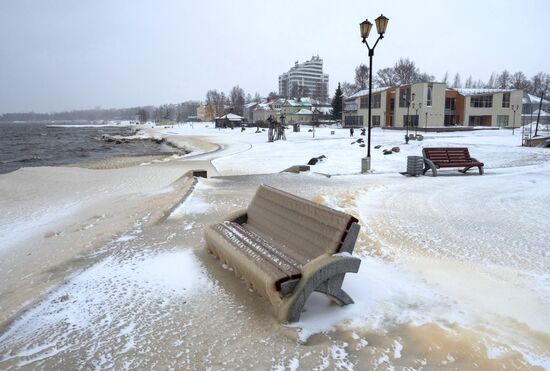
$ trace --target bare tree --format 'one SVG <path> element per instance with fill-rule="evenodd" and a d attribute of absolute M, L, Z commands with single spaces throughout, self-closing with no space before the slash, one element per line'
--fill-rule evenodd
<path fill-rule="evenodd" d="M 453 83 L 453 88 L 460 88 L 462 87 L 460 74 L 457 72 L 455 75 Z"/>
<path fill-rule="evenodd" d="M 216 117 L 218 117 L 222 115 L 224 111 L 224 106 L 226 102 L 225 94 L 222 91 L 221 93 L 216 90 L 209 90 L 206 95 L 206 99 L 205 103 L 207 120 L 211 121 Z"/>
<path fill-rule="evenodd" d="M 479 88 L 477 89 L 483 88 L 485 87 L 485 83 L 481 80 L 477 80 L 476 83 L 475 81 L 472 87 L 475 88 Z"/>
<path fill-rule="evenodd" d="M 355 85 L 356 85 L 358 89 L 363 90 L 367 88 L 369 81 L 369 67 L 363 64 L 361 64 L 355 68 Z"/>
<path fill-rule="evenodd" d="M 511 77 L 511 86 L 509 87 L 516 89 L 520 89 L 528 91 L 530 87 L 530 83 L 529 81 L 523 72 L 519 71 L 514 73 Z"/>
<path fill-rule="evenodd" d="M 536 95 L 540 94 L 540 92 L 549 88 L 550 86 L 550 75 L 543 72 L 538 73 L 532 77 L 531 82 L 530 93 Z"/>
<path fill-rule="evenodd" d="M 442 79 L 442 83 L 445 83 L 443 84 L 448 85 L 448 72 L 445 72 L 445 74 Z"/>
<path fill-rule="evenodd" d="M 431 75 L 427 73 L 419 73 L 416 78 L 415 82 L 420 82 L 422 83 L 427 82 L 431 82 L 435 80 L 435 76 Z"/>
<path fill-rule="evenodd" d="M 307 97 L 310 93 L 309 89 L 306 87 L 305 86 L 296 84 L 297 85 L 293 85 L 291 89 L 291 96 L 294 98 L 298 98 Z"/>
<path fill-rule="evenodd" d="M 355 85 L 348 82 L 345 82 L 341 83 L 341 89 L 345 97 L 348 97 L 352 95 L 358 91 L 357 87 Z"/>
<path fill-rule="evenodd" d="M 511 83 L 511 77 L 510 73 L 506 70 L 505 70 L 497 77 L 496 82 L 496 88 L 501 89 L 507 89 L 510 87 Z"/>
<path fill-rule="evenodd" d="M 146 110 L 142 108 L 140 108 L 137 113 L 138 121 L 139 119 L 140 124 L 143 124 L 147 122 L 148 118 L 148 114 Z"/>
<path fill-rule="evenodd" d="M 486 88 L 492 89 L 496 87 L 496 83 L 497 77 L 495 73 L 493 72 L 490 76 L 489 80 L 488 81 L 485 85 Z"/>
<path fill-rule="evenodd" d="M 395 72 L 393 68 L 391 67 L 386 67 L 388 68 L 384 68 L 377 71 L 374 81 L 375 84 L 380 87 L 389 87 L 397 84 Z"/>
<path fill-rule="evenodd" d="M 396 78 L 396 82 L 400 84 L 410 84 L 416 81 L 419 74 L 419 71 L 414 62 L 406 58 L 400 58 L 396 63 L 393 69 L 394 69 Z"/>
<path fill-rule="evenodd" d="M 259 103 L 261 102 L 261 97 L 259 93 L 257 92 L 256 92 L 253 99 L 254 102 Z"/>
<path fill-rule="evenodd" d="M 245 94 L 244 90 L 237 85 L 232 88 L 229 95 L 230 105 L 233 109 L 233 113 L 234 113 L 241 116 L 243 115 L 245 100 Z"/>
<path fill-rule="evenodd" d="M 465 88 L 474 88 L 474 84 L 472 76 L 470 75 L 466 81 L 465 84 Z"/>
<path fill-rule="evenodd" d="M 275 92 L 270 92 L 268 95 L 268 99 L 269 101 L 273 101 L 278 99 L 281 97 Z"/>

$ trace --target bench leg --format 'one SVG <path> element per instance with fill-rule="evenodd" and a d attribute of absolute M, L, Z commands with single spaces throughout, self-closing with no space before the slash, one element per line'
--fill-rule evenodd
<path fill-rule="evenodd" d="M 479 175 L 483 175 L 484 173 L 483 166 L 478 166 L 479 174 Z M 465 174 L 468 170 L 472 168 L 473 167 L 466 167 L 463 169 L 458 171 Z"/>
<path fill-rule="evenodd" d="M 435 177 L 437 176 L 437 170 L 435 165 L 431 160 L 425 159 L 424 160 L 424 164 L 423 175 L 429 170 L 433 171 L 432 172 L 432 176 Z"/>
<path fill-rule="evenodd" d="M 345 274 L 341 274 L 334 277 L 324 282 L 318 287 L 314 290 L 324 294 L 330 297 L 332 301 L 341 306 L 354 303 L 350 296 L 341 288 Z"/>
<path fill-rule="evenodd" d="M 301 315 L 304 306 L 308 298 L 312 292 L 317 291 L 325 293 L 340 305 L 344 305 L 353 303 L 353 301 L 346 292 L 341 289 L 342 282 L 346 273 L 356 273 L 360 267 L 361 259 L 351 257 L 336 260 L 322 267 L 318 271 L 314 272 L 307 282 L 301 283 L 296 290 L 293 301 L 289 309 L 287 320 L 289 322 L 297 322 Z"/>

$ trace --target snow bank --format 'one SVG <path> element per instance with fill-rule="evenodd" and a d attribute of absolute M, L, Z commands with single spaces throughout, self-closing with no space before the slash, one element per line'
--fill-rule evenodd
<path fill-rule="evenodd" d="M 327 297 L 321 294 L 314 293 L 305 304 L 305 311 L 298 322 L 288 326 L 300 328 L 300 340 L 305 341 L 313 334 L 332 331 L 339 325 L 372 329 L 384 329 L 406 323 L 411 323 L 417 325 L 434 322 L 449 323 L 456 322 L 467 323 L 465 316 L 454 309 L 449 299 L 425 283 L 419 275 L 398 268 L 394 265 L 372 257 L 363 257 L 358 274 L 347 274 L 342 288 L 353 298 L 355 304 L 343 307 L 333 306 Z"/>

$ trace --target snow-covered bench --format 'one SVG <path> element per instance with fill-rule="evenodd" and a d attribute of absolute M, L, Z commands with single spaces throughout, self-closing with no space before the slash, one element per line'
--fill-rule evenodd
<path fill-rule="evenodd" d="M 423 171 L 424 175 L 428 170 L 432 170 L 432 176 L 437 176 L 437 168 L 444 168 L 460 167 L 464 168 L 459 172 L 466 173 L 471 167 L 478 167 L 480 176 L 484 173 L 483 168 L 484 164 L 476 159 L 470 156 L 468 148 L 462 147 L 427 147 L 423 149 L 423 154 L 425 166 Z"/>
<path fill-rule="evenodd" d="M 285 322 L 294 322 L 299 320 L 304 304 L 311 293 L 315 291 L 326 294 L 338 305 L 352 304 L 353 300 L 341 288 L 346 272 L 356 273 L 360 265 L 360 259 L 351 257 L 360 227 L 355 217 L 274 188 L 261 184 L 247 210 L 236 213 L 223 222 L 209 226 L 205 231 L 205 236 L 208 250 L 226 264 L 233 268 L 235 274 L 243 279 L 251 288 L 270 301 L 279 320 Z"/>

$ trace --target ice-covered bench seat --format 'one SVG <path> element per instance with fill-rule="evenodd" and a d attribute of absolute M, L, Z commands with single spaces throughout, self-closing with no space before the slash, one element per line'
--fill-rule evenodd
<path fill-rule="evenodd" d="M 341 288 L 345 274 L 349 272 L 357 273 L 361 260 L 351 256 L 360 227 L 356 218 L 344 213 L 265 185 L 260 185 L 247 210 L 231 215 L 227 221 L 209 226 L 205 231 L 207 249 L 224 263 L 232 267 L 236 275 L 244 280 L 248 285 L 271 303 L 278 320 L 285 322 L 294 322 L 299 320 L 303 306 L 311 293 L 317 291 L 326 294 L 337 304 L 344 305 L 354 302 Z"/>

